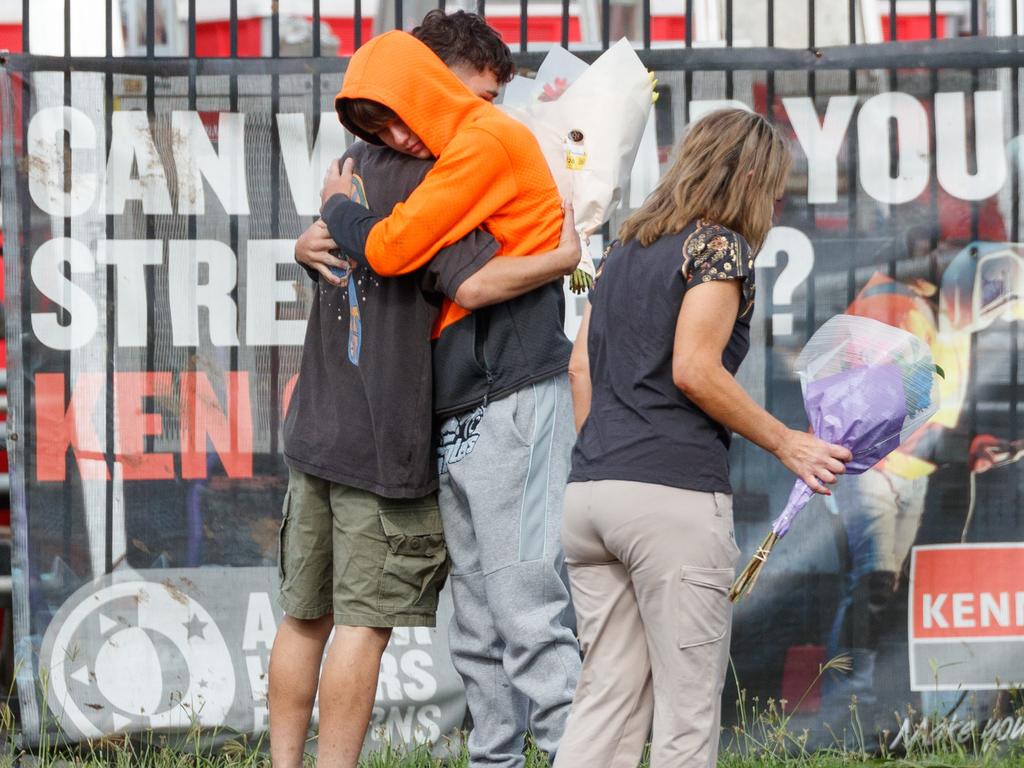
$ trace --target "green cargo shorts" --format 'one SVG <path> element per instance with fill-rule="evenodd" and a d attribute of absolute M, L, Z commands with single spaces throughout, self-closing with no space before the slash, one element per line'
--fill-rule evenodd
<path fill-rule="evenodd" d="M 367 627 L 434 626 L 439 592 L 447 576 L 448 558 L 435 494 L 412 500 L 385 499 L 370 492 L 337 484 L 291 469 L 280 531 L 279 557 L 280 604 L 285 613 L 297 619 L 315 619 L 333 611 L 335 624 Z"/>

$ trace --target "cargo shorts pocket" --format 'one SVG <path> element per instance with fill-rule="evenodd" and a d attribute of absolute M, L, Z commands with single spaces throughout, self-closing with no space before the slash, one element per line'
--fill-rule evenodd
<path fill-rule="evenodd" d="M 728 598 L 728 592 L 734 577 L 734 570 L 730 568 L 708 568 L 692 566 L 683 566 L 680 572 L 679 597 L 679 621 L 678 642 L 679 648 L 688 648 L 718 641 L 726 635 L 730 624 L 732 606 Z"/>
<path fill-rule="evenodd" d="M 437 611 L 438 595 L 447 575 L 448 561 L 440 514 L 436 506 L 381 508 L 379 514 L 387 546 L 379 587 L 378 608 L 383 614 L 433 615 Z"/>
<path fill-rule="evenodd" d="M 286 536 L 289 524 L 291 492 L 287 490 L 282 507 L 282 518 L 278 534 L 278 571 L 279 587 L 283 587 L 286 576 L 285 562 L 287 550 Z"/>

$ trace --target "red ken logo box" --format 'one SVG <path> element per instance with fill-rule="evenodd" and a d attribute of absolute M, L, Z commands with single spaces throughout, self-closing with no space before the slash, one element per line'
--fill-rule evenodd
<path fill-rule="evenodd" d="M 937 545 L 915 547 L 912 553 L 909 598 L 909 651 L 911 686 L 914 691 L 1003 688 L 1024 683 L 1024 542 L 1009 543 Z"/>

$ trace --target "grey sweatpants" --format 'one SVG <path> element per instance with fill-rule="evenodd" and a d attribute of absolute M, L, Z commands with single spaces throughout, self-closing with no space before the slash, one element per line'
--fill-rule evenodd
<path fill-rule="evenodd" d="M 575 632 L 565 625 L 572 621 L 560 536 L 562 504 L 575 434 L 567 375 L 562 375 L 531 385 L 475 411 L 447 420 L 441 430 L 439 503 L 450 559 L 454 617 L 449 630 L 453 664 L 464 681 L 468 706 L 474 726 L 468 740 L 471 766 L 522 767 L 525 732 L 529 729 L 540 748 L 554 754 L 562 735 L 581 667 Z"/>

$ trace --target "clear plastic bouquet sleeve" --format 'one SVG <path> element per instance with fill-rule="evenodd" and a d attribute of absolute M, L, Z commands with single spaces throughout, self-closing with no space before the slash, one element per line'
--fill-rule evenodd
<path fill-rule="evenodd" d="M 871 468 L 897 447 L 936 412 L 939 402 L 936 369 L 928 344 L 908 332 L 865 317 L 838 315 L 826 322 L 814 335 L 797 358 L 795 369 L 800 379 L 806 413 L 815 435 L 827 442 L 844 446 L 852 452 L 853 458 L 846 466 L 846 474 L 860 474 Z M 769 534 L 734 586 L 730 595 L 734 601 L 751 589 L 760 569 L 777 540 L 785 536 L 796 517 L 814 494 L 809 486 L 798 478 L 783 511 L 774 522 Z"/>
<path fill-rule="evenodd" d="M 546 57 L 535 81 L 517 77 L 507 88 L 502 108 L 529 128 L 537 139 L 563 199 L 572 200 L 577 230 L 583 235 L 589 235 L 607 221 L 620 201 L 639 147 L 653 102 L 654 81 L 627 40 L 623 39 L 604 52 L 589 66 L 564 49 L 555 48 Z M 593 279 L 596 269 L 584 247 L 584 258 L 579 267 Z"/>

